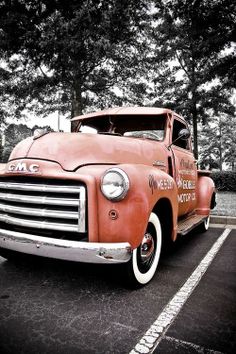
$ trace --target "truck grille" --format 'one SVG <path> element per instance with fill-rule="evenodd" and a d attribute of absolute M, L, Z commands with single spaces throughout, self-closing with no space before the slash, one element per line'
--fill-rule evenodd
<path fill-rule="evenodd" d="M 20 229 L 24 232 L 36 230 L 38 235 L 44 233 L 52 237 L 54 234 L 58 234 L 74 233 L 78 234 L 86 232 L 86 188 L 82 185 L 77 185 L 72 182 L 66 181 L 33 179 L 21 180 L 7 180 L 1 177 L 0 182 L 0 220 L 1 224 L 14 229 Z"/>

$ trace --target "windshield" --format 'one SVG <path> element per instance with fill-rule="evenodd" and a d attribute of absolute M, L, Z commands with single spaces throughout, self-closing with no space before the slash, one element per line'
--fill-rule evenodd
<path fill-rule="evenodd" d="M 165 135 L 166 119 L 166 115 L 160 115 L 156 116 L 152 115 L 149 116 L 145 115 L 133 115 L 121 116 L 115 115 L 117 116 L 111 116 L 95 117 L 86 119 L 79 122 L 78 130 L 76 131 L 82 132 L 98 134 L 105 134 L 118 135 L 128 137 L 148 139 L 159 140 L 157 141 L 163 140 Z"/>

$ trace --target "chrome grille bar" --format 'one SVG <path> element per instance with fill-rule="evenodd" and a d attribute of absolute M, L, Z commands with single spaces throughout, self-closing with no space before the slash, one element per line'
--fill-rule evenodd
<path fill-rule="evenodd" d="M 67 193 L 79 193 L 81 188 L 81 187 L 72 186 L 68 185 L 69 186 L 63 185 L 56 185 L 36 184 L 27 183 L 7 182 L 0 182 L 0 191 L 1 189 L 14 190 L 23 191 L 44 192 Z"/>
<path fill-rule="evenodd" d="M 8 205 L 1 203 L 0 204 L 0 211 L 2 211 L 6 213 L 10 213 L 19 215 L 23 215 L 41 217 L 59 218 L 68 219 L 74 219 L 74 220 L 78 219 L 78 213 L 76 212 L 70 211 L 53 210 L 46 208 L 42 209 L 36 208 L 29 208 L 25 207 L 23 208 L 18 206 Z"/>
<path fill-rule="evenodd" d="M 52 230 L 63 231 L 70 231 L 74 232 L 78 231 L 78 225 L 65 224 L 61 223 L 56 223 L 45 221 L 36 221 L 28 219 L 21 219 L 14 217 L 10 216 L 8 214 L 4 215 L 0 215 L 0 221 L 5 222 L 5 223 L 19 226 L 40 229 Z"/>
<path fill-rule="evenodd" d="M 56 205 L 73 206 L 77 206 L 78 204 L 78 199 L 58 198 L 49 197 L 45 196 L 42 197 L 38 196 L 26 195 L 10 194 L 0 193 L 0 200 L 4 200 L 14 202 L 26 203 L 30 203 L 44 205 L 44 204 L 49 205 Z"/>
<path fill-rule="evenodd" d="M 85 188 L 82 188 L 80 194 L 80 200 L 79 211 L 78 228 L 79 232 L 81 232 L 81 233 L 85 231 L 86 217 L 86 192 Z"/>

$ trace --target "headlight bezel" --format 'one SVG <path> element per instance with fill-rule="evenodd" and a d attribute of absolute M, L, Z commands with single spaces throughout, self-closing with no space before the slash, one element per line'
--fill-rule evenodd
<path fill-rule="evenodd" d="M 105 198 L 109 200 L 114 202 L 123 200 L 126 196 L 129 190 L 130 186 L 130 181 L 128 176 L 126 172 L 119 168 L 111 168 L 105 171 L 105 172 L 101 178 L 100 188 L 102 193 Z M 105 180 L 109 175 L 110 173 L 115 174 L 122 180 L 122 192 L 119 194 L 109 195 L 108 191 L 106 190 L 105 189 L 106 183 L 105 185 Z"/>

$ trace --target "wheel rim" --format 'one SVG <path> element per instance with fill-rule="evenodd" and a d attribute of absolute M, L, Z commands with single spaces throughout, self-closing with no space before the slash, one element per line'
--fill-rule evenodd
<path fill-rule="evenodd" d="M 139 248 L 138 247 L 137 258 L 137 264 L 139 269 L 141 273 L 146 273 L 151 267 L 152 266 L 155 255 L 157 244 L 156 231 L 152 224 L 149 224 L 148 227 L 147 231 L 144 236 L 141 244 Z"/>

